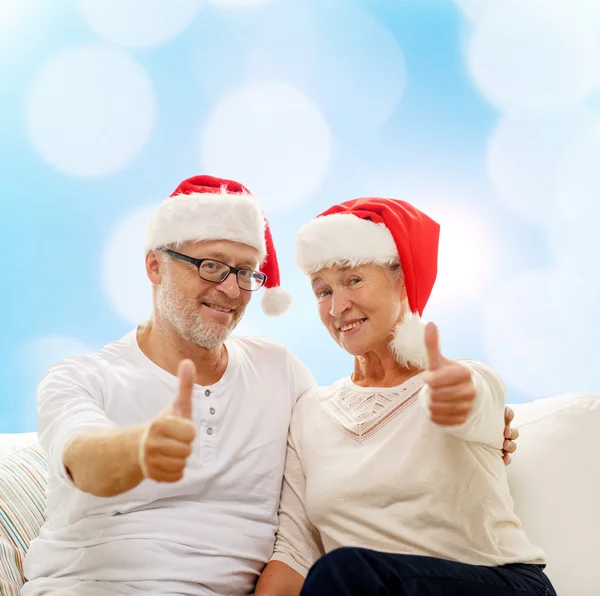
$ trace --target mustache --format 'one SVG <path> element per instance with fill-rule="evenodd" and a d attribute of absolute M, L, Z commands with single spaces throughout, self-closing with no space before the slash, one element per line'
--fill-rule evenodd
<path fill-rule="evenodd" d="M 196 301 L 199 308 L 203 303 L 208 303 L 227 309 L 236 310 L 243 306 L 242 300 L 230 301 L 225 301 L 220 297 L 212 297 L 209 295 L 203 295 L 198 297 Z"/>

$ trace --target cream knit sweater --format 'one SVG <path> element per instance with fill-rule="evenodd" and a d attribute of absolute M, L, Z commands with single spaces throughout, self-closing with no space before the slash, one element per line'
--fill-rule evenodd
<path fill-rule="evenodd" d="M 343 546 L 363 547 L 380 551 L 436 557 L 472 564 L 494 566 L 518 562 L 544 564 L 545 554 L 529 541 L 514 513 L 501 451 L 503 442 L 505 389 L 491 368 L 474 361 L 463 361 L 472 371 L 477 393 L 474 407 L 466 423 L 453 427 L 440 427 L 431 422 L 428 411 L 428 391 L 420 374 L 395 388 L 362 388 L 347 378 L 302 396 L 294 410 L 290 433 L 276 544 L 272 560 L 282 561 L 305 576 L 309 568 L 321 554 Z"/>

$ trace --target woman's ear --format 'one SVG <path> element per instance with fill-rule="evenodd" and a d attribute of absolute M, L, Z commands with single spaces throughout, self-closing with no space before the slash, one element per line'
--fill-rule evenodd
<path fill-rule="evenodd" d="M 396 289 L 399 295 L 400 295 L 401 301 L 405 301 L 407 298 L 407 294 L 404 276 L 401 272 L 396 282 Z"/>

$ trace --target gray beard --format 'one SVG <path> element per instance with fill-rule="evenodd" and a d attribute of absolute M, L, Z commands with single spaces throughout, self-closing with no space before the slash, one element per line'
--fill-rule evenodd
<path fill-rule="evenodd" d="M 173 327 L 184 340 L 210 350 L 220 347 L 229 337 L 241 319 L 244 311 L 238 311 L 229 328 L 223 325 L 207 323 L 203 318 L 199 310 L 201 303 L 187 301 L 174 283 L 170 274 L 166 272 L 156 293 L 156 306 L 158 315 Z"/>

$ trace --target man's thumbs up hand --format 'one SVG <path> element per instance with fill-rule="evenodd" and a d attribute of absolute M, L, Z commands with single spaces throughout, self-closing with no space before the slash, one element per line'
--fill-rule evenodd
<path fill-rule="evenodd" d="M 193 388 L 196 376 L 196 371 L 194 363 L 190 360 L 183 360 L 180 364 L 178 369 L 179 387 L 179 392 L 172 404 L 171 409 L 171 413 L 175 416 L 192 420 L 192 400 Z"/>
<path fill-rule="evenodd" d="M 193 411 L 192 406 L 193 389 L 196 377 L 196 371 L 194 363 L 190 360 L 185 360 L 180 363 L 178 371 L 179 385 L 178 393 L 170 407 L 150 422 L 141 438 L 139 448 L 139 464 L 144 477 L 160 482 L 176 482 L 182 478 L 187 460 L 192 451 L 192 446 L 196 433 L 192 418 Z"/>

